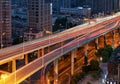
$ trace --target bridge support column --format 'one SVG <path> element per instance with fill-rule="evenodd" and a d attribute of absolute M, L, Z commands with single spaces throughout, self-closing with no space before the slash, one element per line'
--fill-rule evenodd
<path fill-rule="evenodd" d="M 25 54 L 25 65 L 29 63 L 28 58 L 28 54 Z"/>
<path fill-rule="evenodd" d="M 114 50 L 114 46 L 115 38 L 115 31 L 111 32 L 113 33 L 112 38 L 112 47 Z"/>
<path fill-rule="evenodd" d="M 71 53 L 71 75 L 74 75 L 74 57 L 76 54 L 76 50 L 73 50 Z"/>
<path fill-rule="evenodd" d="M 40 49 L 38 49 L 37 54 L 38 59 L 40 56 Z"/>
<path fill-rule="evenodd" d="M 86 44 L 85 47 L 85 55 L 87 58 L 88 54 L 88 44 Z"/>
<path fill-rule="evenodd" d="M 50 50 L 50 47 L 49 45 L 47 50 L 49 51 L 47 51 L 49 54 Z"/>
<path fill-rule="evenodd" d="M 104 37 L 104 48 L 107 44 L 107 40 L 106 42 L 107 38 L 105 34 Z"/>
<path fill-rule="evenodd" d="M 41 54 L 43 57 L 44 53 L 44 48 L 42 48 L 41 50 Z"/>
<path fill-rule="evenodd" d="M 58 84 L 58 60 L 57 58 L 54 62 L 54 84 Z"/>
<path fill-rule="evenodd" d="M 119 34 L 118 39 L 119 39 L 118 42 L 119 46 L 120 44 L 120 27 L 118 30 L 118 36 Z"/>
<path fill-rule="evenodd" d="M 95 43 L 96 49 L 97 51 L 99 49 L 98 44 L 98 39 L 99 38 L 95 39 Z"/>
<path fill-rule="evenodd" d="M 12 60 L 12 72 L 16 71 L 16 60 L 14 60 L 16 59 Z"/>
<path fill-rule="evenodd" d="M 8 72 L 12 72 L 12 62 L 10 62 L 12 61 L 8 62 Z"/>
<path fill-rule="evenodd" d="M 64 42 L 60 42 L 60 46 L 63 46 L 64 44 Z"/>

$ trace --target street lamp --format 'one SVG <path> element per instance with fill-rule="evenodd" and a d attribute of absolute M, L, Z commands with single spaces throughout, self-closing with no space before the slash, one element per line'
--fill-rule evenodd
<path fill-rule="evenodd" d="M 3 44 L 2 39 L 3 41 L 3 36 L 5 35 L 4 31 L 3 34 L 1 31 L 1 49 L 2 49 L 4 45 Z"/>

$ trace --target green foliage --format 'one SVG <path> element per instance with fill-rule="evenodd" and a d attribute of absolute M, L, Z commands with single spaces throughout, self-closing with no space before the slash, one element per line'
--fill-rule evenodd
<path fill-rule="evenodd" d="M 87 66 L 82 66 L 82 71 L 86 73 L 87 73 L 91 70 L 91 66 L 89 65 Z"/>
<path fill-rule="evenodd" d="M 53 32 L 58 30 L 62 28 L 62 27 L 66 27 L 67 19 L 66 17 L 62 18 L 57 18 L 53 27 Z"/>
<path fill-rule="evenodd" d="M 90 63 L 90 65 L 88 65 L 82 66 L 82 73 L 77 74 L 72 77 L 71 80 L 71 84 L 77 84 L 78 81 L 83 79 L 85 76 L 86 75 L 90 73 L 91 74 L 93 78 L 97 79 L 101 77 L 101 73 L 102 71 L 99 66 L 99 62 L 96 60 L 91 60 Z M 92 83 L 88 83 L 86 84 L 90 84 Z"/>
<path fill-rule="evenodd" d="M 109 57 L 110 57 L 113 51 L 113 49 L 111 45 L 106 45 L 105 48 L 106 51 L 109 52 Z"/>
<path fill-rule="evenodd" d="M 69 84 L 77 84 L 78 81 L 83 79 L 85 75 L 85 73 L 81 72 L 83 73 L 79 73 L 75 75 L 71 78 L 71 83 Z"/>
<path fill-rule="evenodd" d="M 66 28 L 70 28 L 76 25 L 73 25 L 70 21 L 69 23 L 67 17 L 62 17 L 64 18 L 57 18 L 54 25 L 53 26 L 53 32 L 54 32 L 61 29 Z"/>
<path fill-rule="evenodd" d="M 98 50 L 95 54 L 100 57 L 102 57 L 103 61 L 102 59 L 102 62 L 107 62 L 111 55 L 113 51 L 113 49 L 111 45 L 106 45 L 105 48 L 102 48 L 98 49 Z"/>
<path fill-rule="evenodd" d="M 91 60 L 90 63 L 91 70 L 95 71 L 93 70 L 99 70 L 100 69 L 99 66 L 99 62 L 96 60 Z"/>

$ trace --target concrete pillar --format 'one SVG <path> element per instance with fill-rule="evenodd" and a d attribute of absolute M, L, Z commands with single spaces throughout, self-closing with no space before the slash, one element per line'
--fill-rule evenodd
<path fill-rule="evenodd" d="M 74 75 L 74 57 L 76 54 L 76 50 L 72 50 L 74 51 L 71 51 L 71 75 Z"/>
<path fill-rule="evenodd" d="M 114 48 L 115 36 L 115 31 L 111 32 L 113 33 L 112 38 L 112 47 Z"/>
<path fill-rule="evenodd" d="M 88 54 L 88 44 L 86 44 L 85 47 L 85 55 L 87 58 Z"/>
<path fill-rule="evenodd" d="M 12 72 L 16 71 L 16 60 L 14 60 L 16 59 L 12 60 Z"/>
<path fill-rule="evenodd" d="M 40 55 L 40 49 L 38 49 L 37 56 L 39 59 Z"/>
<path fill-rule="evenodd" d="M 12 72 L 12 62 L 10 62 L 12 61 L 8 62 L 8 72 Z"/>
<path fill-rule="evenodd" d="M 119 43 L 120 41 L 120 28 L 118 29 L 119 33 L 118 31 L 119 35 Z"/>
<path fill-rule="evenodd" d="M 41 50 L 41 54 L 43 57 L 44 53 L 44 48 L 42 48 Z"/>
<path fill-rule="evenodd" d="M 58 84 L 58 60 L 57 58 L 54 62 L 54 84 Z"/>
<path fill-rule="evenodd" d="M 61 42 L 61 46 L 65 45 L 64 44 L 64 42 Z"/>
<path fill-rule="evenodd" d="M 28 58 L 28 54 L 25 54 L 25 65 L 29 63 Z"/>
<path fill-rule="evenodd" d="M 107 44 L 107 41 L 106 43 L 107 38 L 105 34 L 104 37 L 104 48 Z"/>
<path fill-rule="evenodd" d="M 50 51 L 50 46 L 48 46 L 48 54 Z"/>
<path fill-rule="evenodd" d="M 95 44 L 97 51 L 99 48 L 98 43 L 98 39 L 99 38 L 95 39 Z"/>

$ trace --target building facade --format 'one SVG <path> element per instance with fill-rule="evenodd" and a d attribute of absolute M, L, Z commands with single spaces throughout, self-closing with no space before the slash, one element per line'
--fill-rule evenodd
<path fill-rule="evenodd" d="M 32 30 L 39 31 L 39 32 L 52 31 L 52 15 L 51 10 L 52 12 L 51 7 L 51 1 L 49 0 L 28 0 L 28 24 L 29 28 L 32 28 Z"/>
<path fill-rule="evenodd" d="M 12 42 L 11 35 L 11 0 L 0 0 L 0 42 L 1 48 L 5 47 L 10 46 Z"/>
<path fill-rule="evenodd" d="M 75 0 L 71 1 L 73 0 L 52 0 L 53 8 L 53 12 L 59 14 L 60 12 L 60 8 L 71 8 L 72 6 L 73 5 L 74 7 L 75 4 L 71 4 L 75 2 Z"/>
<path fill-rule="evenodd" d="M 112 12 L 116 12 L 119 11 L 120 7 L 120 0 L 85 0 L 83 4 L 81 5 L 86 5 L 90 7 L 91 7 L 93 13 L 97 13 L 101 12 L 108 13 L 108 14 Z"/>
<path fill-rule="evenodd" d="M 91 15 L 91 8 L 86 8 L 80 7 L 77 7 L 73 8 L 61 8 L 60 11 L 61 14 L 73 15 L 78 16 L 85 16 L 86 17 Z"/>

